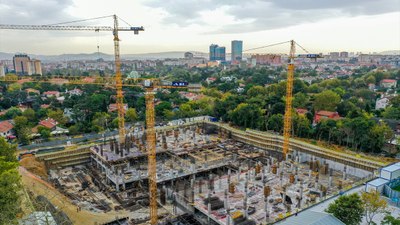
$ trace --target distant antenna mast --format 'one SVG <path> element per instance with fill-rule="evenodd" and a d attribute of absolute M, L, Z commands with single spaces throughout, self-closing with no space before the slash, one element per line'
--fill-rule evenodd
<path fill-rule="evenodd" d="M 97 50 L 98 62 L 100 59 L 99 44 L 99 30 L 94 31 L 97 33 Z"/>

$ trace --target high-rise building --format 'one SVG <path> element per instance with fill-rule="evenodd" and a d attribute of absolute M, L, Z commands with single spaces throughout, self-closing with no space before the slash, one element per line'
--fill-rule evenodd
<path fill-rule="evenodd" d="M 0 65 L 0 77 L 4 77 L 6 72 L 5 73 L 6 69 L 5 71 L 5 66 L 1 64 Z"/>
<path fill-rule="evenodd" d="M 237 40 L 233 40 L 231 43 L 231 60 L 232 62 L 237 61 L 241 61 L 242 59 L 243 45 L 243 41 Z"/>
<path fill-rule="evenodd" d="M 227 60 L 225 59 L 226 55 L 226 51 L 225 47 L 219 46 L 215 44 L 211 44 L 209 49 L 210 57 L 210 61 L 223 61 Z"/>
<path fill-rule="evenodd" d="M 13 58 L 14 69 L 16 74 L 19 75 L 31 75 L 30 63 L 30 58 L 25 54 L 16 54 Z"/>
<path fill-rule="evenodd" d="M 35 74 L 42 75 L 41 62 L 40 60 L 34 59 L 29 62 L 31 62 L 32 74 Z"/>
<path fill-rule="evenodd" d="M 18 75 L 28 75 L 37 74 L 42 75 L 41 62 L 40 60 L 35 59 L 31 60 L 28 55 L 24 54 L 16 54 L 13 58 L 13 62 L 15 73 Z"/>
<path fill-rule="evenodd" d="M 340 52 L 340 58 L 348 58 L 349 57 L 349 53 L 344 51 L 342 52 Z"/>
<path fill-rule="evenodd" d="M 194 56 L 194 54 L 190 52 L 185 52 L 184 54 L 184 58 L 188 59 L 192 59 Z"/>

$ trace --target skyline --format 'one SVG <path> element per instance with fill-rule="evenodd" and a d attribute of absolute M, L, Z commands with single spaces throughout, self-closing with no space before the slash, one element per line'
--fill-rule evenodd
<path fill-rule="evenodd" d="M 48 24 L 116 14 L 133 26 L 144 26 L 145 31 L 137 35 L 121 33 L 121 54 L 135 54 L 176 51 L 193 51 L 208 52 L 209 45 L 214 44 L 227 47 L 227 52 L 231 52 L 230 45 L 231 40 L 243 40 L 243 50 L 293 39 L 311 52 L 324 53 L 342 51 L 369 53 L 400 49 L 400 1 L 395 0 L 367 1 L 358 0 L 350 2 L 340 0 L 333 3 L 329 1 L 302 1 L 302 6 L 293 1 L 252 0 L 245 2 L 201 0 L 147 1 L 142 0 L 133 2 L 124 0 L 114 3 L 103 0 L 98 1 L 94 4 L 81 0 L 42 0 L 22 3 L 9 0 L 5 0 L 0 3 L 0 19 L 2 24 Z M 45 55 L 87 53 L 97 52 L 97 44 L 101 52 L 113 54 L 112 33 L 49 31 L 32 31 L 0 30 L 0 51 L 11 53 L 22 52 Z M 287 53 L 290 47 L 285 45 L 256 51 L 253 53 Z M 112 19 L 110 18 L 82 25 L 112 25 Z M 121 26 L 126 25 L 120 20 Z M 297 53 L 302 53 L 299 48 Z"/>

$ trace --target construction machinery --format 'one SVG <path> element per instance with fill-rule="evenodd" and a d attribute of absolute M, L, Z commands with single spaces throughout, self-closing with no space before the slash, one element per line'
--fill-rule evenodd
<path fill-rule="evenodd" d="M 293 97 L 292 93 L 293 89 L 294 69 L 295 47 L 295 43 L 292 39 L 290 42 L 290 51 L 288 61 L 287 81 L 286 86 L 286 102 L 285 106 L 284 125 L 284 130 L 283 134 L 284 138 L 283 146 L 282 151 L 283 149 L 283 156 L 282 160 L 286 160 L 286 158 L 289 148 L 290 135 L 292 126 L 292 115 L 291 117 L 292 111 L 292 101 Z"/>
<path fill-rule="evenodd" d="M 120 67 L 121 63 L 119 41 L 120 43 L 119 35 L 118 31 L 133 31 L 135 35 L 139 34 L 139 31 L 144 31 L 144 27 L 119 27 L 118 21 L 118 17 L 116 15 L 112 15 L 114 22 L 113 27 L 109 26 L 86 26 L 64 25 L 59 25 L 70 23 L 82 22 L 95 19 L 99 19 L 108 17 L 112 16 L 107 16 L 95 18 L 81 20 L 51 25 L 12 25 L 0 24 L 0 29 L 27 30 L 50 30 L 73 31 L 93 31 L 97 32 L 102 31 L 110 31 L 113 33 L 115 64 L 115 83 L 117 94 L 117 99 L 116 101 L 118 113 L 119 143 L 124 143 L 125 135 L 125 128 L 124 113 L 123 102 L 122 81 L 122 77 Z"/>

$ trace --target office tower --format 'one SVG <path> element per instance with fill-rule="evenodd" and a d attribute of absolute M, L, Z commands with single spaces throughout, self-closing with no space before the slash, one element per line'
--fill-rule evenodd
<path fill-rule="evenodd" d="M 225 47 L 219 46 L 215 44 L 211 44 L 209 49 L 210 51 L 210 61 L 225 61 L 226 54 L 226 50 Z"/>
<path fill-rule="evenodd" d="M 243 45 L 243 41 L 235 40 L 234 39 L 231 43 L 231 60 L 232 62 L 237 61 L 241 61 L 242 59 Z"/>

